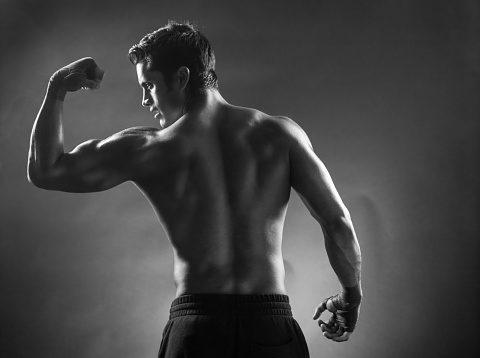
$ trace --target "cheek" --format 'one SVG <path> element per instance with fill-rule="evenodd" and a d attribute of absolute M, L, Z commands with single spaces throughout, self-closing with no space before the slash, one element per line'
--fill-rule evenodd
<path fill-rule="evenodd" d="M 152 100 L 156 103 L 158 103 L 159 99 L 159 96 L 157 92 L 155 91 L 154 90 L 151 94 Z"/>

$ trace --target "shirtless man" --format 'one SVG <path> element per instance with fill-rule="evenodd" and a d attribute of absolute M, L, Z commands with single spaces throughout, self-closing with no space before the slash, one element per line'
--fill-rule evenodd
<path fill-rule="evenodd" d="M 350 217 L 325 167 L 314 152 L 307 136 L 301 128 L 289 118 L 271 116 L 254 109 L 228 104 L 218 91 L 213 50 L 207 39 L 189 24 L 170 22 L 167 26 L 147 35 L 129 51 L 129 58 L 136 68 L 139 83 L 143 91 L 142 105 L 150 109 L 162 128 L 137 127 L 124 130 L 104 140 L 89 140 L 66 154 L 63 147 L 62 110 L 66 93 L 82 89 L 98 89 L 104 73 L 91 58 L 81 59 L 57 71 L 50 80 L 46 96 L 32 130 L 28 169 L 29 180 L 39 188 L 71 192 L 92 192 L 105 190 L 130 180 L 149 198 L 174 248 L 174 276 L 177 296 L 172 305 L 170 319 L 164 331 L 159 357 L 193 356 L 198 357 L 308 357 L 308 349 L 301 331 L 291 314 L 284 283 L 284 269 L 281 248 L 283 226 L 291 189 L 295 189 L 323 230 L 327 254 L 341 286 L 340 293 L 324 300 L 315 310 L 313 319 L 317 320 L 325 337 L 338 342 L 346 341 L 356 325 L 361 300 L 360 271 L 361 255 Z M 333 312 L 327 323 L 319 319 L 324 310 Z"/>

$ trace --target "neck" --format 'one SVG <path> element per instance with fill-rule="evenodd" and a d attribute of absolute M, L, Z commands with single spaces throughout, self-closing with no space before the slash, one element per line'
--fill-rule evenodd
<path fill-rule="evenodd" d="M 220 104 L 225 104 L 227 103 L 218 90 L 214 89 L 208 89 L 201 92 L 191 95 L 190 94 L 186 97 L 182 115 L 190 114 L 202 111 L 206 109 L 214 107 Z"/>

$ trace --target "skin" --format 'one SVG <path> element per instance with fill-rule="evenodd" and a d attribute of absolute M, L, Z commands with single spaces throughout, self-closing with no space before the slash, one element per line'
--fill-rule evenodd
<path fill-rule="evenodd" d="M 289 118 L 271 116 L 254 109 L 228 104 L 217 90 L 210 89 L 194 96 L 189 95 L 189 68 L 180 67 L 168 87 L 162 73 L 149 70 L 141 63 L 136 66 L 139 83 L 143 90 L 142 105 L 149 108 L 163 129 L 140 127 L 127 129 L 103 140 L 89 140 L 68 153 L 63 150 L 62 101 L 47 95 L 33 126 L 28 167 L 29 180 L 39 188 L 72 192 L 92 192 L 106 190 L 131 180 L 150 201 L 166 231 L 174 250 L 174 276 L 177 296 L 200 293 L 245 294 L 278 293 L 286 294 L 284 282 L 285 275 L 281 247 L 283 226 L 291 189 L 295 189 L 323 230 L 326 249 L 331 263 L 342 287 L 352 287 L 360 283 L 360 250 L 349 214 L 338 193 L 326 168 L 314 152 L 306 133 Z M 334 312 L 329 302 L 326 308 L 319 304 L 314 315 L 326 337 L 335 341 L 346 341 L 350 335 L 333 320 L 326 323 L 319 319 L 321 313 L 327 309 Z M 98 88 L 98 81 L 93 85 L 85 83 L 80 87 Z"/>

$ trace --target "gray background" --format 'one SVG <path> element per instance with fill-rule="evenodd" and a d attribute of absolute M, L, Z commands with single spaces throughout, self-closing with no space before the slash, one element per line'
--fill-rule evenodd
<path fill-rule="evenodd" d="M 280 1 L 65 1 L 1 0 L 0 177 L 1 357 L 156 357 L 173 292 L 171 248 L 148 202 L 130 182 L 103 193 L 75 194 L 41 191 L 26 181 L 26 163 L 30 130 L 41 102 L 49 76 L 62 66 L 84 56 L 92 56 L 107 72 L 100 92 L 80 92 L 68 96 L 65 108 L 66 146 L 68 150 L 84 140 L 103 137 L 134 125 L 158 125 L 141 103 L 141 93 L 133 66 L 126 59 L 127 50 L 148 32 L 164 25 L 168 19 L 196 21 L 215 47 L 220 90 L 228 102 L 292 117 L 307 131 L 318 155 L 325 163 L 353 217 L 363 254 L 363 281 L 365 298 L 358 327 L 348 344 L 336 344 L 325 340 L 311 318 L 316 304 L 339 289 L 325 255 L 321 230 L 293 193 L 284 233 L 284 254 L 287 265 L 287 288 L 296 318 L 304 330 L 313 357 L 471 357 L 478 353 L 479 193 L 479 102 L 480 56 L 479 1 Z"/>

